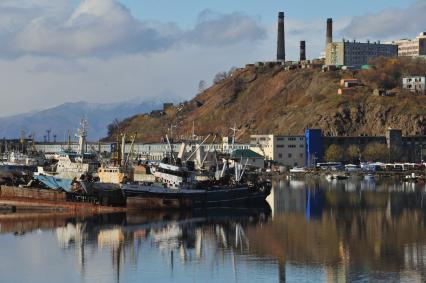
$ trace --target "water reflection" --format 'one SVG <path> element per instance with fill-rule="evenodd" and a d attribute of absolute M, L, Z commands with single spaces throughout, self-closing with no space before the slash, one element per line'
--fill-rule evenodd
<path fill-rule="evenodd" d="M 46 215 L 0 215 L 0 273 L 5 282 L 136 282 L 144 281 L 170 282 L 273 282 L 344 282 L 361 281 L 384 282 L 426 282 L 426 211 L 423 205 L 424 184 L 406 184 L 384 180 L 354 180 L 331 182 L 319 178 L 303 180 L 285 180 L 277 182 L 269 199 L 270 208 L 216 210 L 200 211 L 188 214 L 155 213 L 121 214 L 78 217 L 64 214 Z M 46 254 L 40 253 L 44 268 L 37 271 L 32 270 L 29 278 L 4 266 L 23 264 L 31 267 L 27 254 L 32 252 L 33 243 L 41 245 Z M 55 270 L 49 267 L 59 264 L 62 272 L 55 277 Z M 31 242 L 25 250 L 19 247 L 25 243 L 25 238 Z M 44 272 L 49 274 L 48 280 L 43 276 Z"/>

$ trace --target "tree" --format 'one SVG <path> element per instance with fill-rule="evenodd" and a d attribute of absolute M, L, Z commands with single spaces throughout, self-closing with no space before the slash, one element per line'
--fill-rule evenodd
<path fill-rule="evenodd" d="M 369 161 L 387 161 L 389 158 L 389 151 L 386 144 L 378 143 L 379 142 L 375 142 L 367 144 L 363 151 L 363 159 Z"/>
<path fill-rule="evenodd" d="M 198 87 L 198 91 L 199 93 L 203 93 L 207 88 L 207 83 L 203 80 L 202 79 L 199 83 Z"/>
<path fill-rule="evenodd" d="M 331 144 L 327 149 L 325 153 L 325 157 L 326 161 L 330 162 L 333 161 L 337 162 L 343 160 L 343 150 L 341 146 L 335 144 Z"/>
<path fill-rule="evenodd" d="M 216 84 L 223 80 L 227 78 L 227 72 L 220 72 L 218 73 L 214 76 L 213 83 Z"/>
<path fill-rule="evenodd" d="M 349 146 L 346 151 L 345 156 L 346 154 L 346 160 L 352 163 L 357 163 L 355 162 L 359 160 L 359 147 L 356 145 L 349 145 Z"/>
<path fill-rule="evenodd" d="M 232 67 L 231 67 L 227 74 L 227 77 L 233 76 L 232 75 L 238 68 L 234 66 Z"/>
<path fill-rule="evenodd" d="M 118 130 L 119 130 L 119 126 L 120 122 L 117 118 L 115 119 L 114 119 L 112 123 L 107 126 L 108 132 L 108 136 L 112 137 L 115 133 L 116 135 Z"/>

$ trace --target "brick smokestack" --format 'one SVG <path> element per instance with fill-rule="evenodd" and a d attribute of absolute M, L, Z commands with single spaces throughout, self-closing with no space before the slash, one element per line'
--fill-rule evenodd
<path fill-rule="evenodd" d="M 302 61 L 306 60 L 306 42 L 304 41 L 300 41 L 300 61 Z"/>
<path fill-rule="evenodd" d="M 284 12 L 279 12 L 278 19 L 278 29 L 277 48 L 277 61 L 280 61 L 284 62 L 285 60 L 285 29 Z"/>
<path fill-rule="evenodd" d="M 333 22 L 332 18 L 328 18 L 327 21 L 327 27 L 326 42 L 326 46 L 330 43 L 334 42 L 333 41 Z"/>

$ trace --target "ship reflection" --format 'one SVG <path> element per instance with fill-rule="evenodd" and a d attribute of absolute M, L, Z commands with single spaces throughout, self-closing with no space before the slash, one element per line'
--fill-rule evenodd
<path fill-rule="evenodd" d="M 196 281 L 203 281 L 202 276 L 220 278 L 227 282 L 256 281 L 243 274 L 252 271 L 271 282 L 301 281 L 310 282 L 316 281 L 341 282 L 363 281 L 380 282 L 399 281 L 426 282 L 426 208 L 423 201 L 425 189 L 419 184 L 407 185 L 377 180 L 364 186 L 362 181 L 345 181 L 333 184 L 320 179 L 284 180 L 276 183 L 268 200 L 270 207 L 247 209 L 210 210 L 187 213 L 144 212 L 133 214 L 118 214 L 84 217 L 66 215 L 46 216 L 0 216 L 0 233 L 14 234 L 24 238 L 29 231 L 54 231 L 54 245 L 74 258 L 83 281 L 89 281 L 98 266 L 92 263 L 102 257 L 102 269 L 112 271 L 115 282 L 142 281 L 134 279 L 146 278 L 149 274 L 154 274 L 166 281 L 182 278 L 177 282 L 182 282 L 193 272 L 200 276 Z"/>
<path fill-rule="evenodd" d="M 213 210 L 196 212 L 189 214 L 149 213 L 139 214 L 122 214 L 112 215 L 101 220 L 96 217 L 92 217 L 79 220 L 72 220 L 60 227 L 56 228 L 56 236 L 60 248 L 75 251 L 79 267 L 79 271 L 84 279 L 86 271 L 86 265 L 91 255 L 100 251 L 108 250 L 111 256 L 111 264 L 116 277 L 116 282 L 120 282 L 120 275 L 125 264 L 130 264 L 136 267 L 144 249 L 156 248 L 163 257 L 163 264 L 168 267 L 169 272 L 173 272 L 176 261 L 183 265 L 200 263 L 205 260 L 214 261 L 226 256 L 227 252 L 235 253 L 232 260 L 236 260 L 236 254 L 241 254 L 249 252 L 250 243 L 245 233 L 246 227 L 261 225 L 269 221 L 270 209 L 268 205 L 262 208 L 250 209 Z"/>

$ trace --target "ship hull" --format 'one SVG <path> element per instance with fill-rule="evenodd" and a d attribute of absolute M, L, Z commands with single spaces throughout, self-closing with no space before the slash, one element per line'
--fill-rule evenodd
<path fill-rule="evenodd" d="M 127 198 L 127 205 L 128 209 L 140 209 L 144 210 L 157 209 L 189 209 L 196 208 L 219 207 L 252 206 L 257 204 L 262 206 L 265 202 L 266 198 L 270 193 L 270 189 L 260 190 L 253 190 L 246 187 L 236 188 L 217 189 L 207 190 L 172 190 L 159 187 L 146 186 L 135 188 L 123 188 L 123 192 Z"/>

